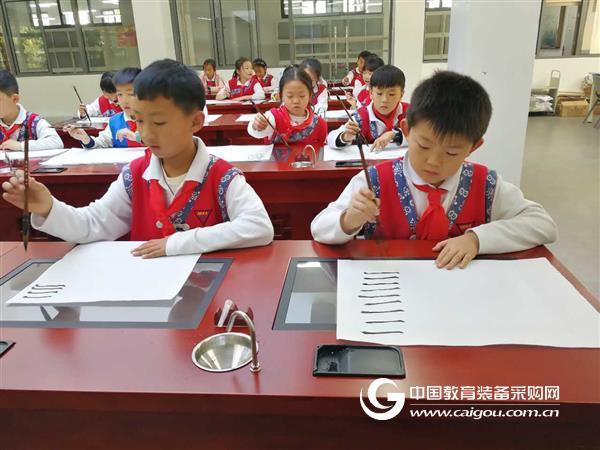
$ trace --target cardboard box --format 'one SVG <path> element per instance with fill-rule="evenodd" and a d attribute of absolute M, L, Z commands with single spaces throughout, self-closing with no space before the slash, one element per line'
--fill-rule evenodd
<path fill-rule="evenodd" d="M 557 106 L 556 110 L 556 114 L 561 117 L 584 117 L 587 113 L 589 105 L 587 101 L 583 100 L 575 100 L 573 101 L 561 101 Z"/>

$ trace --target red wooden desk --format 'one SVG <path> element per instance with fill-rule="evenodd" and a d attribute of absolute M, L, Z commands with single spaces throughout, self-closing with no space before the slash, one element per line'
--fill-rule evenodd
<path fill-rule="evenodd" d="M 271 329 L 290 257 L 333 257 L 356 258 L 375 257 L 432 258 L 432 242 L 416 241 L 388 242 L 354 241 L 344 246 L 325 246 L 309 241 L 290 241 L 252 249 L 219 252 L 203 256 L 233 258 L 233 264 L 196 330 L 83 328 L 67 329 L 2 328 L 2 337 L 17 343 L 0 361 L 1 375 L 0 415 L 3 448 L 233 448 L 256 449 L 371 448 L 587 448 L 598 441 L 597 427 L 600 410 L 600 351 L 596 349 L 575 349 L 509 345 L 474 347 L 411 346 L 402 348 L 408 377 L 395 381 L 401 391 L 408 393 L 411 386 L 560 386 L 559 419 L 411 419 L 408 410 L 424 402 L 409 400 L 399 417 L 383 423 L 365 417 L 357 398 L 361 389 L 365 392 L 372 378 L 317 378 L 312 376 L 313 353 L 316 345 L 337 343 L 334 331 L 284 331 Z M 253 307 L 262 371 L 253 375 L 247 367 L 229 373 L 213 374 L 198 370 L 189 359 L 195 343 L 217 332 L 212 317 L 229 297 L 242 309 Z M 32 243 L 28 255 L 20 246 L 4 256 L 1 276 L 30 258 L 60 257 L 72 246 L 64 243 Z M 541 247 L 507 257 L 547 257 L 597 309 L 598 303 L 546 249 Z"/>
<path fill-rule="evenodd" d="M 208 104 L 207 107 L 209 114 L 216 114 L 237 113 L 242 114 L 255 112 L 254 106 L 248 102 L 242 103 L 230 103 Z M 261 103 L 256 103 L 260 111 L 267 111 L 272 108 L 280 106 L 280 102 L 269 101 Z M 328 110 L 339 110 L 343 109 L 342 102 L 338 100 L 330 99 L 328 103 Z M 350 104 L 344 100 L 345 108 L 351 108 Z"/>
<path fill-rule="evenodd" d="M 254 138 L 247 133 L 248 121 L 237 121 L 241 114 L 239 113 L 227 113 L 216 119 L 206 124 L 196 135 L 202 138 L 207 145 L 224 145 L 239 144 L 243 145 L 254 144 L 261 144 L 262 140 Z M 327 119 L 328 132 L 338 128 L 348 120 L 341 119 Z"/>
<path fill-rule="evenodd" d="M 275 227 L 275 231 L 277 239 L 310 239 L 309 225 L 313 218 L 330 202 L 337 198 L 352 176 L 358 172 L 360 168 L 336 168 L 333 162 L 318 161 L 314 168 L 294 169 L 289 165 L 301 151 L 300 146 L 293 146 L 293 153 L 289 156 L 287 150 L 279 148 L 273 152 L 281 158 L 277 161 L 246 163 L 235 163 L 244 173 L 246 178 L 264 202 Z M 36 174 L 37 180 L 47 185 L 55 197 L 75 206 L 85 206 L 105 193 L 110 183 L 116 179 L 121 170 L 122 165 L 100 165 L 71 167 L 61 174 Z M 20 232 L 16 225 L 20 212 L 0 197 L 0 240 L 20 240 Z M 46 235 L 33 230 L 32 239 L 47 239 Z M 32 159 L 32 169 L 43 160 Z M 0 184 L 9 177 L 5 174 L 0 174 Z"/>

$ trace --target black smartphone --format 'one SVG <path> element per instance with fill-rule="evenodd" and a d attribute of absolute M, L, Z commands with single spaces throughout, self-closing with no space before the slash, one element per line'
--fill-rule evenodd
<path fill-rule="evenodd" d="M 36 169 L 31 171 L 32 174 L 55 174 L 63 172 L 68 169 L 65 167 L 40 167 Z"/>
<path fill-rule="evenodd" d="M 335 167 L 361 167 L 363 163 L 359 160 L 349 160 L 347 161 L 338 161 L 335 163 Z"/>
<path fill-rule="evenodd" d="M 313 371 L 313 376 L 344 376 L 404 378 L 406 373 L 402 354 L 400 348 L 389 346 L 368 346 L 346 345 L 320 345 L 316 347 Z"/>
<path fill-rule="evenodd" d="M 0 339 L 0 357 L 11 348 L 14 344 L 14 342 L 10 341 L 1 341 Z"/>

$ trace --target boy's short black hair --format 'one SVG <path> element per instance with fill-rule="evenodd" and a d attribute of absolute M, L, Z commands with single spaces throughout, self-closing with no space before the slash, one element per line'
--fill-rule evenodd
<path fill-rule="evenodd" d="M 373 72 L 369 83 L 371 87 L 387 88 L 394 87 L 401 87 L 404 91 L 405 85 L 405 75 L 400 69 L 392 65 L 382 65 Z"/>
<path fill-rule="evenodd" d="M 132 67 L 128 67 L 120 70 L 115 73 L 112 78 L 113 83 L 115 86 L 122 85 L 130 84 L 134 82 L 136 78 L 141 72 L 141 68 Z"/>
<path fill-rule="evenodd" d="M 437 71 L 433 76 L 421 82 L 411 96 L 411 105 L 407 113 L 407 123 L 411 127 L 423 120 L 430 122 L 436 134 L 440 136 L 452 135 L 465 137 L 475 144 L 486 132 L 492 113 L 492 106 L 487 92 L 481 85 L 471 77 L 450 71 Z"/>
<path fill-rule="evenodd" d="M 177 61 L 169 59 L 164 59 L 155 61 L 144 69 L 136 78 L 134 84 L 134 90 L 137 97 L 141 100 L 152 100 L 160 96 L 164 97 L 171 100 L 188 115 L 196 110 L 202 111 L 205 105 L 205 95 L 203 86 L 197 73 L 192 69 Z"/>
<path fill-rule="evenodd" d="M 316 74 L 317 78 L 321 78 L 322 68 L 321 64 L 319 60 L 315 58 L 308 58 L 304 60 L 303 60 L 300 66 L 302 70 L 307 69 L 311 70 Z"/>
<path fill-rule="evenodd" d="M 358 55 L 357 59 L 361 59 L 359 58 L 365 59 L 369 57 L 369 56 L 373 53 L 367 50 L 362 50 Z"/>
<path fill-rule="evenodd" d="M 253 67 L 256 66 L 262 67 L 266 69 L 267 68 L 267 64 L 265 60 L 260 58 L 257 58 L 252 61 L 252 65 Z"/>
<path fill-rule="evenodd" d="M 208 65 L 212 66 L 215 71 L 216 69 L 216 60 L 212 58 L 207 58 L 203 63 L 203 67 L 207 65 Z"/>
<path fill-rule="evenodd" d="M 384 61 L 381 58 L 374 54 L 371 54 L 365 61 L 364 70 L 366 70 L 370 72 L 373 72 L 379 68 L 385 65 Z"/>
<path fill-rule="evenodd" d="M 113 80 L 115 73 L 114 71 L 107 71 L 102 74 L 100 81 L 100 88 L 102 92 L 104 92 L 112 94 L 116 93 L 116 89 Z"/>
<path fill-rule="evenodd" d="M 13 74 L 6 70 L 0 70 L 0 91 L 8 96 L 15 94 L 19 94 L 19 89 L 17 81 Z"/>

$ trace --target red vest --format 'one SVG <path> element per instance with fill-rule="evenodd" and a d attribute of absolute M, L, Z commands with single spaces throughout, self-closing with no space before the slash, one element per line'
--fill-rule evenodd
<path fill-rule="evenodd" d="M 188 183 L 193 184 L 193 189 L 182 209 L 169 216 L 169 220 L 175 227 L 176 231 L 209 226 L 228 221 L 226 202 L 226 193 L 230 183 L 236 175 L 241 175 L 241 171 L 225 161 L 209 154 L 209 163 L 203 181 L 186 181 L 176 196 L 182 195 L 185 191 Z M 151 197 L 151 181 L 145 180 L 142 175 L 150 163 L 152 152 L 148 149 L 144 156 L 133 161 L 123 169 L 123 181 L 127 192 L 131 200 L 132 212 L 130 240 L 135 241 L 143 241 L 162 238 L 169 235 L 164 224 L 158 219 L 158 213 L 152 205 L 157 199 Z M 161 199 L 164 203 L 164 193 L 161 187 Z"/>
<path fill-rule="evenodd" d="M 98 99 L 99 106 L 102 117 L 110 117 L 120 112 L 122 112 L 122 108 L 117 104 L 113 103 L 104 96 L 100 96 Z"/>
<path fill-rule="evenodd" d="M 263 88 L 266 87 L 270 87 L 273 79 L 273 75 L 269 74 L 266 74 L 264 78 L 260 79 L 257 78 L 258 82 L 260 83 Z"/>
<path fill-rule="evenodd" d="M 368 106 L 371 102 L 371 97 L 370 92 L 368 88 L 365 88 L 361 90 L 357 96 L 357 99 L 360 105 L 364 107 Z"/>
<path fill-rule="evenodd" d="M 315 114 L 311 108 L 308 109 L 309 115 L 307 119 L 301 124 L 293 125 L 291 122 L 289 113 L 284 104 L 277 108 L 272 108 L 270 111 L 273 115 L 275 119 L 275 126 L 277 130 L 285 139 L 289 143 L 293 143 L 306 145 L 310 144 L 319 149 L 325 141 L 328 130 L 327 124 L 323 118 Z M 280 143 L 280 137 L 276 135 L 273 139 L 269 138 L 265 138 L 265 143 Z"/>
<path fill-rule="evenodd" d="M 37 126 L 41 118 L 38 114 L 29 112 L 27 112 L 25 119 L 21 124 L 14 124 L 8 129 L 0 125 L 0 143 L 4 143 L 5 141 L 10 140 L 14 132 L 18 130 L 16 141 L 21 142 L 25 140 L 25 128 L 27 128 L 29 140 L 37 140 Z"/>
<path fill-rule="evenodd" d="M 327 89 L 327 86 L 323 84 L 319 83 L 317 86 L 317 90 L 315 92 L 313 88 L 313 94 L 311 98 L 311 105 L 316 106 L 318 102 L 318 99 L 322 92 Z"/>
<path fill-rule="evenodd" d="M 357 82 L 355 81 L 359 81 L 361 85 L 364 85 L 365 83 L 362 73 L 357 70 L 357 68 L 353 68 L 352 71 L 353 75 L 352 84 L 354 84 Z"/>
<path fill-rule="evenodd" d="M 205 78 L 206 86 L 207 88 L 211 87 L 215 87 L 217 86 L 216 79 L 210 80 L 207 78 Z"/>
<path fill-rule="evenodd" d="M 375 194 L 381 200 L 379 216 L 377 224 L 367 224 L 365 230 L 365 237 L 371 239 L 414 239 L 416 235 L 416 229 L 418 221 L 416 209 L 403 170 L 403 157 L 369 167 L 369 174 Z M 491 221 L 491 210 L 495 189 L 497 176 L 495 172 L 482 165 L 465 161 L 462 166 L 458 187 L 455 196 L 447 213 L 449 224 L 448 237 L 460 236 L 469 229 Z"/>
<path fill-rule="evenodd" d="M 229 88 L 230 94 L 229 98 L 232 99 L 240 97 L 254 94 L 254 86 L 258 83 L 260 84 L 256 77 L 251 77 L 249 85 L 240 85 L 238 82 L 238 77 L 229 80 L 228 85 L 229 83 Z"/>
<path fill-rule="evenodd" d="M 371 123 L 369 113 L 367 106 L 363 106 L 358 109 L 354 114 L 354 118 L 357 122 L 361 128 L 362 133 L 369 143 L 372 143 L 379 137 L 376 125 L 375 123 Z M 410 106 L 410 104 L 401 101 L 402 107 L 402 111 L 398 114 L 396 122 L 396 126 L 406 117 L 407 111 Z M 392 131 L 391 127 L 390 129 L 385 130 L 388 131 Z"/>

